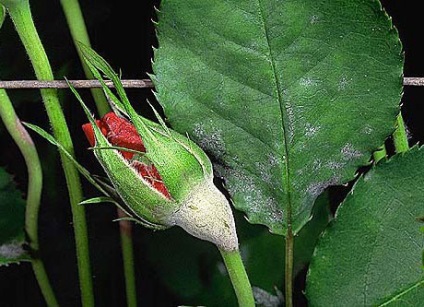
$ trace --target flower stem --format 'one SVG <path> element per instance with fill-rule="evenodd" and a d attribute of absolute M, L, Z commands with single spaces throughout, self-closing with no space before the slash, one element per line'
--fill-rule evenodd
<path fill-rule="evenodd" d="M 286 307 L 293 307 L 292 299 L 293 301 L 293 278 L 294 244 L 294 238 L 292 229 L 290 223 L 288 225 L 287 233 L 285 239 L 285 297 Z"/>
<path fill-rule="evenodd" d="M 91 275 L 91 271 L 86 219 L 85 214 L 85 208 L 78 203 L 82 200 L 82 191 L 80 179 L 78 172 L 70 160 L 62 153 L 60 153 L 63 168 L 67 184 L 72 211 L 76 248 L 82 303 L 84 307 L 94 306 L 94 299 Z M 50 64 L 36 29 L 34 25 L 28 0 L 23 0 L 19 1 L 6 1 L 8 11 L 15 25 L 17 31 L 30 59 L 37 78 L 40 80 L 52 80 L 54 79 Z M 54 135 L 58 141 L 63 145 L 68 152 L 74 154 L 72 141 L 62 109 L 57 96 L 57 90 L 53 89 L 42 89 L 41 94 Z"/>
<path fill-rule="evenodd" d="M 33 142 L 27 131 L 22 125 L 14 110 L 13 106 L 5 90 L 0 89 L 0 116 L 7 130 L 19 148 L 24 158 L 27 167 L 28 177 L 28 184 L 26 205 L 25 228 L 28 237 L 30 249 L 37 255 L 39 251 L 38 228 L 38 218 L 42 188 L 42 171 L 39 157 Z M 36 278 L 44 298 L 49 307 L 59 306 L 56 298 L 50 283 L 43 263 L 38 255 L 31 260 L 32 267 Z"/>
<path fill-rule="evenodd" d="M 86 77 L 89 79 L 94 79 L 93 75 L 82 55 L 82 54 L 77 44 L 79 41 L 90 48 L 91 44 L 80 5 L 78 0 L 61 0 L 61 4 L 75 45 Z M 137 306 L 137 302 L 136 285 L 134 267 L 133 243 L 132 236 L 132 224 L 128 221 L 121 220 L 119 224 L 122 254 L 124 269 L 124 273 L 126 289 L 127 306 L 132 307 Z M 91 88 L 91 92 L 97 108 L 98 114 L 102 116 L 111 110 L 110 109 L 106 96 L 104 94 L 102 89 L 96 88 Z M 125 215 L 118 207 L 117 212 L 118 217 L 124 217 Z"/>
<path fill-rule="evenodd" d="M 241 258 L 239 250 L 231 251 L 227 251 L 220 249 L 221 254 L 227 269 L 237 297 L 238 301 L 240 307 L 255 307 L 255 302 L 251 286 L 246 272 Z"/>
<path fill-rule="evenodd" d="M 409 150 L 409 144 L 407 135 L 403 118 L 401 113 L 399 113 L 399 114 L 396 121 L 396 129 L 394 133 L 393 134 L 393 140 L 396 153 L 400 153 L 405 152 Z"/>
<path fill-rule="evenodd" d="M 61 5 L 67 21 L 75 46 L 77 46 L 77 42 L 81 42 L 85 45 L 90 47 L 91 45 L 88 33 L 86 27 L 81 9 L 78 0 L 61 0 Z M 92 88 L 91 92 L 96 104 L 97 109 L 100 116 L 102 116 L 110 110 L 109 105 L 106 98 L 101 89 Z M 76 48 L 82 64 L 83 68 L 85 74 L 88 79 L 93 79 L 94 77 L 89 68 L 83 59 L 82 54 L 78 48 Z"/>
<path fill-rule="evenodd" d="M 129 307 L 136 307 L 137 305 L 136 284 L 134 268 L 134 255 L 133 251 L 132 228 L 132 224 L 128 221 L 123 220 L 119 222 L 121 243 L 122 255 L 124 267 L 124 271 L 126 291 L 127 305 Z M 126 217 L 126 214 L 122 210 L 118 209 L 118 217 Z"/>

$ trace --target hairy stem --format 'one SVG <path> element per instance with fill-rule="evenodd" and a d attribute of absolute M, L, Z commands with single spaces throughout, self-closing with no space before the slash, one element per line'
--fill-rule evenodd
<path fill-rule="evenodd" d="M 25 229 L 28 236 L 29 244 L 31 250 L 37 256 L 32 259 L 31 263 L 37 281 L 44 298 L 48 306 L 59 306 L 49 280 L 43 263 L 39 255 L 38 222 L 38 218 L 42 188 L 42 171 L 39 157 L 33 142 L 26 130 L 22 125 L 14 110 L 13 106 L 5 90 L 0 89 L 0 116 L 7 130 L 20 150 L 24 158 L 27 167 L 28 177 L 28 184 L 26 204 Z"/>
<path fill-rule="evenodd" d="M 405 152 L 409 150 L 409 145 L 407 133 L 405 127 L 404 121 L 401 113 L 399 113 L 399 114 L 396 121 L 396 129 L 394 133 L 393 134 L 393 140 L 396 153 L 400 153 Z"/>
<path fill-rule="evenodd" d="M 81 9 L 78 0 L 61 0 L 61 5 L 67 21 L 70 31 L 84 70 L 85 75 L 89 79 L 93 79 L 94 77 L 89 68 L 86 64 L 83 58 L 82 54 L 77 46 L 77 43 L 80 42 L 87 46 L 91 46 L 89 37 Z M 106 114 L 110 109 L 106 98 L 103 93 L 104 92 L 100 89 L 91 88 L 91 92 L 96 104 L 97 109 L 100 116 Z"/>
<path fill-rule="evenodd" d="M 130 221 L 121 220 L 119 221 L 121 244 L 122 254 L 124 269 L 124 273 L 126 290 L 127 306 L 130 307 L 137 307 L 137 298 L 136 283 L 134 265 L 134 254 L 133 250 L 132 229 L 132 225 Z M 128 217 L 122 210 L 118 209 L 118 217 Z"/>
<path fill-rule="evenodd" d="M 94 306 L 94 301 L 89 254 L 89 250 L 86 219 L 84 206 L 79 206 L 79 203 L 82 199 L 82 192 L 80 178 L 78 172 L 70 160 L 62 153 L 60 153 L 63 168 L 67 184 L 72 212 L 76 246 L 76 250 L 82 302 L 83 307 Z M 25 48 L 33 66 L 37 79 L 44 80 L 52 80 L 54 79 L 50 64 L 36 29 L 34 25 L 28 0 L 12 1 L 10 5 L 6 6 L 13 21 L 16 29 Z M 65 148 L 69 152 L 73 155 L 74 151 L 72 141 L 64 115 L 55 89 L 42 89 L 41 94 L 50 122 L 55 137 Z"/>
<path fill-rule="evenodd" d="M 240 307 L 255 307 L 255 302 L 251 286 L 241 258 L 239 250 L 231 251 L 220 250 L 221 254 L 225 264 L 236 294 L 238 301 Z"/>
<path fill-rule="evenodd" d="M 81 9 L 78 0 L 61 0 L 62 9 L 66 17 L 67 22 L 83 68 L 85 75 L 88 79 L 93 79 L 94 77 L 85 60 L 78 46 L 79 41 L 90 48 L 91 44 Z M 119 224 L 124 273 L 126 289 L 127 305 L 130 307 L 136 307 L 137 305 L 136 283 L 135 278 L 133 249 L 132 230 L 132 224 L 128 221 L 120 220 Z M 91 92 L 97 108 L 98 114 L 102 116 L 111 110 L 110 109 L 106 96 L 104 94 L 102 89 L 95 88 L 91 88 Z M 124 217 L 125 215 L 118 207 L 117 212 L 118 217 Z"/>

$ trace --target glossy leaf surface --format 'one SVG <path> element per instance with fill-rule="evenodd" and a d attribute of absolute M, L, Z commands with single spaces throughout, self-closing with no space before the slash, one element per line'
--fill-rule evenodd
<path fill-rule="evenodd" d="M 337 212 L 335 222 L 324 234 L 317 246 L 310 268 L 307 286 L 307 295 L 311 306 L 334 306 L 341 302 L 346 306 L 421 306 L 424 301 L 424 273 L 422 261 L 422 255 L 424 248 L 424 234 L 419 230 L 423 226 L 421 219 L 424 214 L 424 190 L 423 185 L 424 163 L 424 149 L 415 147 L 410 152 L 393 157 L 389 162 L 380 163 L 356 183 L 351 194 L 346 199 Z"/>
<path fill-rule="evenodd" d="M 156 87 L 157 97 L 174 129 L 188 134 L 215 159 L 217 172 L 223 177 L 236 207 L 246 213 L 250 222 L 267 225 L 274 233 L 285 234 L 288 222 L 292 222 L 294 231 L 298 232 L 309 219 L 314 201 L 328 186 L 341 184 L 353 179 L 357 168 L 368 163 L 373 152 L 393 130 L 402 90 L 402 72 L 403 60 L 398 36 L 379 2 L 374 0 L 285 0 L 223 0 L 209 1 L 187 0 L 164 0 L 161 4 L 157 25 L 159 46 L 155 53 L 153 81 Z"/>

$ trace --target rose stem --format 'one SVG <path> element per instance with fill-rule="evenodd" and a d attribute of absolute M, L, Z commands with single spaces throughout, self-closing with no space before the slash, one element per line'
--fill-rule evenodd
<path fill-rule="evenodd" d="M 94 298 L 92 282 L 87 229 L 87 225 L 84 206 L 80 206 L 79 203 L 82 199 L 82 189 L 79 175 L 77 170 L 69 159 L 61 152 L 60 154 L 67 185 L 71 207 L 75 237 L 76 249 L 81 295 L 81 299 L 83 307 L 89 307 L 94 306 Z M 54 80 L 52 70 L 46 54 L 34 24 L 28 0 L 22 0 L 18 1 L 6 1 L 6 6 L 13 21 L 18 34 L 26 50 L 31 62 L 37 78 L 41 80 Z M 74 148 L 67 124 L 55 89 L 42 89 L 41 94 L 54 135 L 58 142 L 62 144 L 67 151 L 74 155 Z"/>
<path fill-rule="evenodd" d="M 43 263 L 39 255 L 38 222 L 38 218 L 42 188 L 42 171 L 38 153 L 30 136 L 21 123 L 5 90 L 0 89 L 0 116 L 7 130 L 23 155 L 27 168 L 28 178 L 28 182 L 25 217 L 25 229 L 28 237 L 30 249 L 37 256 L 32 258 L 31 263 L 35 276 L 48 307 L 59 306 L 51 285 Z"/>
<path fill-rule="evenodd" d="M 239 250 L 231 251 L 227 251 L 219 249 L 227 269 L 231 281 L 237 297 L 239 306 L 242 307 L 255 307 L 255 302 L 250 282 L 246 273 Z"/>

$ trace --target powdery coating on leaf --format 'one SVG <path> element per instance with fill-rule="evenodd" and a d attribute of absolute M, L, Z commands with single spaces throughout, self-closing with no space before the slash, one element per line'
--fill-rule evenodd
<path fill-rule="evenodd" d="M 272 184 L 272 178 L 273 180 L 272 171 L 273 166 L 269 163 L 260 162 L 256 162 L 255 165 L 256 168 L 260 175 L 260 178 L 265 182 L 268 184 Z"/>
<path fill-rule="evenodd" d="M 305 77 L 307 78 L 301 78 L 299 82 L 300 85 L 303 86 L 308 87 L 313 86 L 317 86 L 320 82 L 319 80 L 313 79 L 309 77 Z"/>
<path fill-rule="evenodd" d="M 342 162 L 330 161 L 325 164 L 326 167 L 332 170 L 336 170 L 341 169 L 344 167 L 345 167 L 346 163 Z"/>
<path fill-rule="evenodd" d="M 302 168 L 297 170 L 296 173 L 297 176 L 301 176 L 307 174 L 311 172 L 315 172 L 319 171 L 323 168 L 325 168 L 330 169 L 334 174 L 337 170 L 341 169 L 346 166 L 346 162 L 332 161 L 323 161 L 319 158 L 314 160 L 311 164 L 309 164 Z"/>
<path fill-rule="evenodd" d="M 311 195 L 311 196 L 315 198 L 319 196 L 324 190 L 326 188 L 330 186 L 339 184 L 341 180 L 342 179 L 338 176 L 336 176 L 326 181 L 318 182 L 310 184 L 307 189 L 307 193 Z"/>
<path fill-rule="evenodd" d="M 352 79 L 348 79 L 347 77 L 343 76 L 340 80 L 338 86 L 338 90 L 341 91 L 343 90 L 351 83 Z"/>
<path fill-rule="evenodd" d="M 280 162 L 279 158 L 275 155 L 271 153 L 269 153 L 268 156 L 268 162 L 272 168 L 273 167 L 277 166 L 281 163 Z"/>
<path fill-rule="evenodd" d="M 306 123 L 305 128 L 305 136 L 310 137 L 312 137 L 316 135 L 317 133 L 321 128 L 320 126 L 313 126 L 312 124 L 308 123 Z"/>
<path fill-rule="evenodd" d="M 359 158 L 363 156 L 363 153 L 359 151 L 354 149 L 352 144 L 348 143 L 340 151 L 343 156 L 343 159 L 346 160 L 350 160 L 355 158 Z"/>
<path fill-rule="evenodd" d="M 321 159 L 315 159 L 312 164 L 312 168 L 314 172 L 315 170 L 315 172 L 320 170 L 322 167 L 322 163 Z"/>
<path fill-rule="evenodd" d="M 312 15 L 310 19 L 310 24 L 317 24 L 315 23 L 319 22 L 320 19 L 319 16 L 315 15 Z"/>
<path fill-rule="evenodd" d="M 262 209 L 265 205 L 268 209 L 266 213 L 265 218 L 271 221 L 283 221 L 283 213 L 279 207 L 279 203 L 274 197 L 268 196 L 263 194 L 262 190 L 257 186 L 252 178 L 241 172 L 233 169 L 225 169 L 224 177 L 233 177 L 232 184 L 228 188 L 229 192 L 233 195 L 237 195 L 243 199 L 245 203 L 249 205 L 248 213 L 255 214 L 264 212 Z"/>
<path fill-rule="evenodd" d="M 25 250 L 23 249 L 21 244 L 17 243 L 8 243 L 10 244 L 5 244 L 0 246 L 0 257 L 2 257 L 8 259 L 13 259 L 17 258 L 21 256 L 25 253 Z"/>
<path fill-rule="evenodd" d="M 362 134 L 363 133 L 367 135 L 370 135 L 373 131 L 374 130 L 371 126 L 367 125 L 366 124 L 362 130 Z"/>
<path fill-rule="evenodd" d="M 226 147 L 222 135 L 222 130 L 216 129 L 214 127 L 210 133 L 206 132 L 205 128 L 203 123 L 199 123 L 194 126 L 193 133 L 198 142 L 201 148 L 208 152 L 212 152 L 217 158 L 221 158 L 225 155 L 226 151 Z"/>

